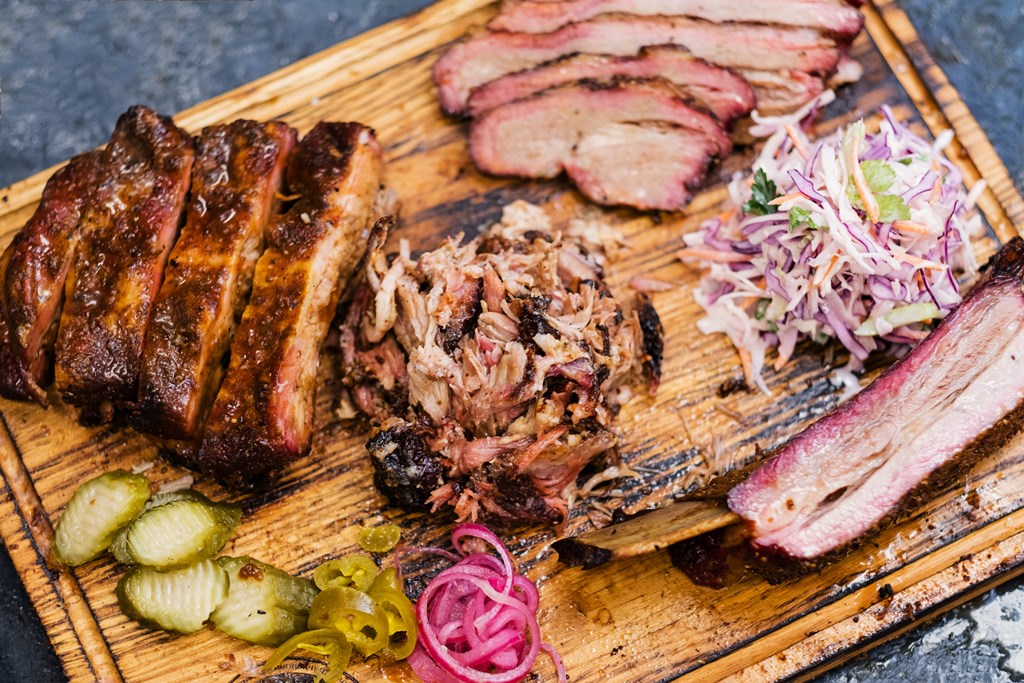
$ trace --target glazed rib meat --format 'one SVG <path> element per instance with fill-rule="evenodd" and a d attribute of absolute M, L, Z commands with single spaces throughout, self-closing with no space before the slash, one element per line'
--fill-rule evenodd
<path fill-rule="evenodd" d="M 694 57 L 685 49 L 674 46 L 645 47 L 637 56 L 620 57 L 584 54 L 568 56 L 526 71 L 508 75 L 474 89 L 469 99 L 468 112 L 473 118 L 503 104 L 532 95 L 552 87 L 583 79 L 604 80 L 620 77 L 643 79 L 661 77 L 673 83 L 692 99 L 706 107 L 725 125 L 750 112 L 756 104 L 754 91 L 745 80 L 730 70 L 715 66 Z"/>
<path fill-rule="evenodd" d="M 1024 373 L 1020 372 L 1024 350 L 1024 240 L 1016 238 L 1006 245 L 990 266 L 988 277 L 919 345 L 856 396 L 791 440 L 728 494 L 729 507 L 746 520 L 753 545 L 760 550 L 802 560 L 817 558 L 848 545 L 898 511 L 907 498 L 963 470 L 1018 430 L 1024 409 Z"/>
<path fill-rule="evenodd" d="M 112 137 L 103 152 L 102 183 L 83 209 L 84 232 L 67 280 L 66 295 L 57 342 L 55 379 L 64 401 L 84 408 L 83 419 L 110 419 L 115 402 L 134 399 L 138 383 L 139 363 L 152 306 L 160 286 L 166 260 L 177 233 L 188 187 L 194 155 L 194 140 L 170 120 L 145 107 L 137 105 L 120 117 Z"/>
<path fill-rule="evenodd" d="M 382 181 L 383 166 L 381 149 L 372 130 L 357 123 L 320 123 L 304 137 L 289 161 L 287 175 L 289 191 L 299 197 L 286 213 L 273 219 L 268 234 L 268 247 L 257 263 L 251 297 L 232 341 L 228 371 L 211 410 L 194 462 L 197 467 L 232 485 L 257 485 L 262 478 L 308 452 L 311 442 L 315 382 L 321 348 L 341 293 L 365 252 L 371 215 Z"/>
<path fill-rule="evenodd" d="M 47 183 L 38 206 L 30 220 L 14 238 L 0 259 L 0 270 L 3 318 L 0 322 L 0 396 L 19 400 L 33 400 L 45 406 L 47 402 L 44 387 L 50 382 L 53 370 L 54 344 L 64 296 L 65 283 L 81 234 L 83 209 L 96 193 L 104 156 L 103 151 L 94 151 L 76 157 L 51 177 Z"/>
<path fill-rule="evenodd" d="M 551 178 L 564 171 L 585 196 L 601 204 L 626 204 L 640 208 L 673 210 L 683 207 L 715 158 L 727 154 L 731 148 L 729 137 L 713 117 L 686 100 L 666 81 L 659 79 L 646 81 L 578 82 L 550 89 L 535 96 L 503 105 L 474 120 L 470 134 L 471 152 L 477 167 L 488 174 Z"/>
<path fill-rule="evenodd" d="M 490 29 L 526 33 L 544 33 L 556 30 L 568 24 L 587 20 L 601 14 L 622 13 L 643 16 L 685 16 L 717 22 L 747 22 L 815 28 L 845 39 L 852 39 L 860 30 L 863 24 L 863 16 L 853 8 L 824 0 L 683 0 L 523 0 L 504 3 L 500 13 L 489 24 Z"/>
<path fill-rule="evenodd" d="M 472 89 L 508 74 L 524 70 L 575 53 L 603 54 L 621 56 L 636 55 L 644 46 L 673 44 L 687 48 L 694 56 L 723 67 L 768 70 L 792 69 L 812 73 L 830 73 L 836 66 L 840 57 L 835 42 L 813 29 L 733 23 L 715 23 L 701 20 L 675 17 L 643 17 L 610 15 L 568 25 L 552 33 L 540 34 L 481 32 L 452 47 L 435 65 L 434 79 L 439 87 L 442 107 L 447 114 L 458 114 L 464 111 Z"/>
<path fill-rule="evenodd" d="M 340 333 L 346 394 L 339 411 L 344 418 L 368 417 L 377 429 L 366 445 L 374 465 L 376 486 L 393 502 L 407 508 L 452 508 L 460 519 L 485 519 L 504 524 L 538 523 L 565 523 L 580 471 L 617 445 L 611 426 L 626 389 L 657 384 L 661 356 L 660 322 L 647 300 L 630 311 L 623 309 L 603 283 L 601 243 L 594 238 L 610 230 L 599 223 L 579 218 L 557 232 L 542 209 L 518 201 L 505 207 L 501 222 L 466 244 L 454 238 L 414 259 L 404 243 L 392 259 L 383 252 L 383 239 L 377 239 L 368 259 L 365 278 L 353 298 Z"/>
<path fill-rule="evenodd" d="M 262 251 L 267 224 L 278 203 L 274 195 L 280 190 L 287 159 L 295 143 L 295 131 L 283 123 L 240 120 L 230 124 L 207 127 L 199 138 L 186 223 L 171 253 L 163 285 L 156 300 L 142 359 L 137 402 L 129 419 L 138 430 L 173 440 L 193 439 L 220 384 L 223 360 L 249 293 L 257 260 Z"/>

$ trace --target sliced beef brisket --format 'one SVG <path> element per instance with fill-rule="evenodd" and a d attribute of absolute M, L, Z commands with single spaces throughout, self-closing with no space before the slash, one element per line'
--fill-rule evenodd
<path fill-rule="evenodd" d="M 622 13 L 640 16 L 683 16 L 718 22 L 744 22 L 814 28 L 848 41 L 862 29 L 864 19 L 860 12 L 848 6 L 825 0 L 688 0 L 520 0 L 504 3 L 500 12 L 488 25 L 494 30 L 530 33 L 548 33 L 571 23 L 588 20 L 601 14 Z"/>
<path fill-rule="evenodd" d="M 601 204 L 626 204 L 645 209 L 679 210 L 689 201 L 693 188 L 699 186 L 713 160 L 728 153 L 732 142 L 714 117 L 687 100 L 666 81 L 657 79 L 641 81 L 577 82 L 553 88 L 526 99 L 515 101 L 487 112 L 473 122 L 470 135 L 471 152 L 476 165 L 485 172 L 498 175 L 552 178 L 564 171 L 587 197 Z"/>
<path fill-rule="evenodd" d="M 494 32 L 480 32 L 455 45 L 435 64 L 434 78 L 440 90 L 442 109 L 451 115 L 464 112 L 472 89 L 501 77 L 576 53 L 602 54 L 624 56 L 636 55 L 644 46 L 671 44 L 687 48 L 694 56 L 723 67 L 767 70 L 771 71 L 788 69 L 825 74 L 832 72 L 838 63 L 840 54 L 835 42 L 814 29 L 735 23 L 718 23 L 679 17 L 640 17 L 628 15 L 608 15 L 565 26 L 551 33 L 537 34 Z"/>
<path fill-rule="evenodd" d="M 669 45 L 643 48 L 637 56 L 618 56 L 583 54 L 570 55 L 525 71 L 504 76 L 474 89 L 469 100 L 468 111 L 471 116 L 476 117 L 503 104 L 528 97 L 549 88 L 584 79 L 607 81 L 617 77 L 644 79 L 662 77 L 679 87 L 683 93 L 709 110 L 726 126 L 736 119 L 749 113 L 756 105 L 755 94 L 750 85 L 733 71 L 713 65 L 695 57 L 684 48 Z"/>

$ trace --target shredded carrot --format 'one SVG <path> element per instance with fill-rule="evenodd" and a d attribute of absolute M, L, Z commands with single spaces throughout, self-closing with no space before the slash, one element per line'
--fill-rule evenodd
<path fill-rule="evenodd" d="M 908 232 L 923 235 L 929 235 L 931 232 L 926 225 L 918 222 L 910 221 L 896 220 L 891 224 L 894 228 L 902 232 Z"/>
<path fill-rule="evenodd" d="M 769 202 L 767 203 L 770 205 L 779 205 L 787 201 L 795 199 L 804 198 L 806 195 L 798 191 L 792 193 L 777 197 Z"/>
<path fill-rule="evenodd" d="M 776 372 L 781 371 L 786 365 L 789 361 L 791 356 L 789 355 L 779 355 L 774 364 L 774 368 Z"/>
<path fill-rule="evenodd" d="M 934 183 L 929 196 L 928 202 L 933 204 L 941 198 L 942 186 L 941 179 L 936 179 L 935 183 Z"/>
<path fill-rule="evenodd" d="M 877 201 L 868 186 L 859 162 L 858 140 L 855 136 L 852 141 L 851 150 L 851 157 L 853 161 L 853 166 L 852 173 L 855 185 L 862 199 L 867 214 L 870 220 L 874 223 L 878 223 L 880 210 Z"/>
<path fill-rule="evenodd" d="M 943 169 L 941 165 L 934 157 L 931 161 L 931 168 L 937 173 L 941 173 Z"/>
<path fill-rule="evenodd" d="M 750 354 L 748 350 L 740 347 L 739 353 L 746 383 L 750 387 L 756 386 L 756 384 L 752 369 L 752 362 Z"/>
<path fill-rule="evenodd" d="M 736 212 L 736 207 L 732 207 L 721 213 L 718 217 L 723 223 L 727 222 L 732 219 Z"/>
<path fill-rule="evenodd" d="M 812 285 L 818 287 L 830 278 L 833 271 L 839 260 L 839 254 L 837 253 L 832 256 L 828 265 L 825 269 L 816 271 L 814 278 L 812 280 Z"/>
<path fill-rule="evenodd" d="M 685 248 L 677 251 L 675 255 L 679 260 L 696 259 L 701 259 L 714 262 L 725 263 L 729 263 L 750 262 L 749 256 L 732 252 L 724 252 L 711 249 L 691 248 Z"/>
<path fill-rule="evenodd" d="M 893 256 L 898 259 L 915 266 L 930 270 L 945 270 L 949 266 L 908 254 L 898 253 L 893 253 Z"/>
<path fill-rule="evenodd" d="M 798 134 L 792 125 L 787 124 L 785 127 L 786 132 L 794 147 L 803 159 L 806 160 L 809 158 L 809 154 Z"/>

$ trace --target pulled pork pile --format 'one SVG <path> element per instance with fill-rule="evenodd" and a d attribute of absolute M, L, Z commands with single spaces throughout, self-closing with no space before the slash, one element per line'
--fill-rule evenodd
<path fill-rule="evenodd" d="M 505 208 L 501 222 L 465 244 L 457 237 L 414 259 L 404 241 L 393 258 L 383 253 L 383 234 L 374 235 L 363 281 L 355 294 L 341 330 L 345 394 L 338 409 L 344 418 L 368 418 L 376 429 L 366 445 L 374 463 L 376 486 L 395 503 L 409 509 L 452 507 L 460 520 L 479 518 L 498 523 L 565 523 L 580 471 L 604 453 L 608 466 L 617 463 L 616 437 L 609 429 L 619 407 L 641 382 L 656 390 L 662 353 L 662 326 L 648 298 L 641 294 L 631 312 L 624 311 L 603 282 L 603 247 L 612 232 L 606 225 L 583 219 L 571 220 L 564 233 L 552 230 L 548 216 L 538 207 L 518 201 Z"/>

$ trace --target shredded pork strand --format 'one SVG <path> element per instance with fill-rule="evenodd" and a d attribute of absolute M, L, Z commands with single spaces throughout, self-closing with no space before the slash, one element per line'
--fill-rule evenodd
<path fill-rule="evenodd" d="M 659 322 L 648 300 L 641 296 L 633 309 L 625 312 L 602 281 L 605 253 L 622 245 L 620 236 L 592 215 L 580 216 L 558 231 L 542 208 L 517 201 L 504 209 L 502 221 L 468 242 L 459 236 L 414 259 L 407 243 L 399 242 L 398 253 L 388 257 L 378 243 L 368 258 L 364 281 L 354 297 L 340 332 L 346 394 L 342 401 L 345 417 L 367 417 L 377 429 L 367 445 L 375 464 L 377 486 L 395 502 L 406 507 L 453 507 L 459 519 L 483 519 L 510 524 L 528 522 L 565 523 L 574 497 L 579 473 L 602 455 L 607 466 L 617 465 L 616 438 L 610 429 L 622 398 L 637 392 L 625 390 L 645 382 L 656 387 L 660 352 Z"/>

